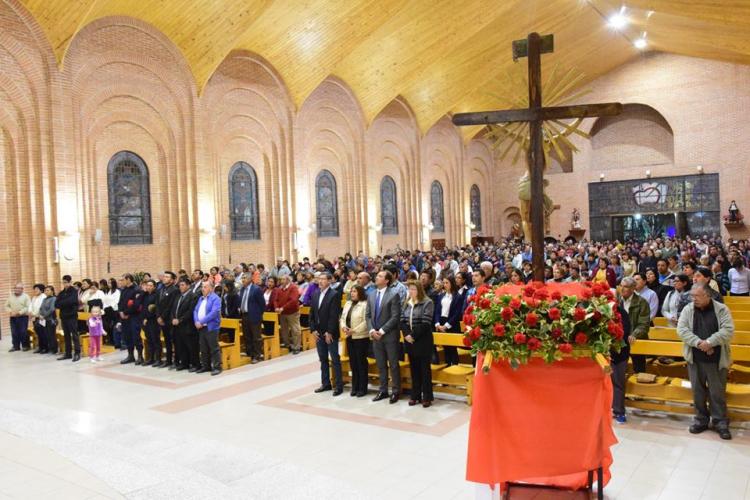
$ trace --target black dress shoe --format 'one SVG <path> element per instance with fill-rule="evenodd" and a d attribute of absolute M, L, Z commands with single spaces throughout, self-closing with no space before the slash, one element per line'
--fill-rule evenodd
<path fill-rule="evenodd" d="M 357 393 L 355 390 L 352 390 L 350 393 L 350 397 L 356 397 Z"/>
<path fill-rule="evenodd" d="M 179 366 L 175 365 L 175 371 L 180 371 L 185 370 L 188 368 L 184 366 Z"/>
<path fill-rule="evenodd" d="M 379 392 L 373 399 L 372 401 L 375 402 L 389 398 L 388 397 L 388 393 L 384 392 Z"/>
<path fill-rule="evenodd" d="M 71 359 L 72 357 L 71 355 L 63 354 L 63 355 L 57 358 L 57 360 L 62 360 Z"/>
<path fill-rule="evenodd" d="M 250 362 L 250 364 L 256 364 L 260 362 L 261 361 L 257 358 L 252 358 Z"/>
<path fill-rule="evenodd" d="M 717 431 L 721 439 L 726 440 L 731 440 L 732 438 L 731 434 L 728 428 L 718 428 Z"/>
<path fill-rule="evenodd" d="M 706 424 L 692 424 L 689 428 L 689 432 L 692 434 L 699 434 L 707 430 L 708 430 L 709 426 Z"/>
<path fill-rule="evenodd" d="M 43 350 L 41 349 L 35 349 L 37 350 L 33 351 L 33 354 L 39 354 L 43 353 Z"/>
<path fill-rule="evenodd" d="M 121 363 L 119 364 L 123 365 L 136 362 L 135 361 L 135 359 L 133 356 L 129 356 L 119 362 Z"/>
<path fill-rule="evenodd" d="M 79 353 L 75 353 L 72 358 L 72 362 L 76 362 L 80 360 L 81 359 L 81 355 Z"/>
<path fill-rule="evenodd" d="M 333 391 L 332 396 L 335 397 L 341 395 L 343 393 L 343 389 L 337 389 Z"/>
<path fill-rule="evenodd" d="M 422 405 L 425 409 L 426 408 L 430 407 L 432 405 L 432 401 L 426 401 L 428 400 L 424 401 L 423 400 Z"/>
<path fill-rule="evenodd" d="M 211 376 L 216 376 L 222 373 L 222 370 L 220 369 L 215 369 L 211 371 Z"/>
<path fill-rule="evenodd" d="M 201 368 L 194 372 L 199 374 L 201 373 L 205 373 L 210 371 L 209 369 L 205 368 Z"/>
<path fill-rule="evenodd" d="M 400 397 L 400 395 L 398 392 L 394 392 L 391 396 L 389 400 L 390 405 L 391 404 L 394 404 L 399 401 Z"/>
<path fill-rule="evenodd" d="M 420 403 L 422 401 L 418 400 L 412 399 L 408 401 L 408 405 L 410 406 L 414 406 Z"/>
<path fill-rule="evenodd" d="M 330 386 L 320 386 L 314 390 L 314 393 L 321 393 L 323 392 L 332 390 L 332 387 Z"/>
<path fill-rule="evenodd" d="M 9 352 L 13 352 L 20 351 L 20 348 L 12 347 L 12 348 L 7 351 Z"/>
<path fill-rule="evenodd" d="M 359 398 L 363 397 L 367 395 L 367 392 L 365 391 L 361 391 L 356 393 L 356 397 Z"/>
<path fill-rule="evenodd" d="M 23 347 L 22 350 L 23 351 L 25 352 L 30 350 L 30 348 L 28 347 Z"/>
<path fill-rule="evenodd" d="M 194 366 L 194 367 L 189 368 L 188 370 L 190 373 L 194 373 L 198 371 L 198 368 Z"/>

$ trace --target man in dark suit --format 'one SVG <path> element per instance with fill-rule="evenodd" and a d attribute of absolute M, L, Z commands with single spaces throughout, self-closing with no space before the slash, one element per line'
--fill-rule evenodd
<path fill-rule="evenodd" d="M 122 280 L 124 285 L 121 291 L 118 309 L 120 315 L 122 328 L 123 340 L 128 350 L 128 356 L 120 362 L 122 364 L 135 363 L 140 366 L 143 362 L 142 352 L 143 350 L 143 345 L 141 337 L 143 292 L 134 282 L 134 278 L 132 274 L 127 273 L 122 276 Z M 134 350 L 137 350 L 137 360 L 134 356 Z"/>
<path fill-rule="evenodd" d="M 56 299 L 55 306 L 59 311 L 60 319 L 64 335 L 64 343 L 65 349 L 64 354 L 57 358 L 59 360 L 72 359 L 73 362 L 80 360 L 81 347 L 77 327 L 78 295 L 78 290 L 71 284 L 72 278 L 68 274 L 62 277 L 63 288 L 58 295 Z"/>
<path fill-rule="evenodd" d="M 393 277 L 389 271 L 380 271 L 375 278 L 376 291 L 368 296 L 366 318 L 379 373 L 380 386 L 379 391 L 373 401 L 378 401 L 388 398 L 388 385 L 389 369 L 392 383 L 391 404 L 395 403 L 400 399 L 401 385 L 399 360 L 400 352 L 400 325 L 401 301 L 398 292 L 389 285 Z"/>
<path fill-rule="evenodd" d="M 342 394 L 343 390 L 342 370 L 339 352 L 339 321 L 341 313 L 341 297 L 338 292 L 330 287 L 333 278 L 329 272 L 322 272 L 318 278 L 319 289 L 314 292 L 311 300 L 310 323 L 310 330 L 316 341 L 317 350 L 321 365 L 321 386 L 315 390 L 316 394 L 332 389 L 329 365 L 329 353 L 332 361 L 336 382 L 336 388 L 331 395 L 336 396 Z"/>
<path fill-rule="evenodd" d="M 157 311 L 157 322 L 160 327 L 164 338 L 165 350 L 165 360 L 159 363 L 154 362 L 154 367 L 163 368 L 172 366 L 173 362 L 173 347 L 174 341 L 172 321 L 172 313 L 176 299 L 176 297 L 180 294 L 175 282 L 176 276 L 172 271 L 165 271 L 162 278 L 163 287 L 157 293 L 157 299 L 156 303 Z M 159 357 L 161 353 L 161 348 L 159 345 Z M 159 359 L 158 355 L 155 361 Z"/>
<path fill-rule="evenodd" d="M 198 298 L 191 290 L 191 284 L 186 277 L 179 281 L 179 288 L 180 294 L 175 301 L 172 317 L 172 324 L 174 329 L 175 341 L 178 347 L 176 350 L 175 367 L 177 371 L 188 369 L 192 372 L 199 370 L 199 356 L 198 335 L 193 318 L 193 314 Z"/>
<path fill-rule="evenodd" d="M 263 314 L 266 306 L 263 292 L 260 287 L 253 283 L 252 277 L 252 273 L 247 272 L 242 274 L 242 283 L 243 287 L 240 293 L 240 310 L 242 331 L 245 339 L 247 355 L 251 358 L 251 363 L 255 364 L 263 359 L 263 344 L 261 335 Z"/>

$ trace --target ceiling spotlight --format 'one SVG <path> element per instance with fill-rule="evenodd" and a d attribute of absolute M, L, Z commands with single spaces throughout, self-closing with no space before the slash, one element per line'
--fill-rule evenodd
<path fill-rule="evenodd" d="M 648 45 L 647 41 L 644 37 L 640 37 L 633 42 L 635 48 L 639 50 L 644 50 Z"/>
<path fill-rule="evenodd" d="M 618 13 L 614 14 L 609 17 L 608 24 L 612 29 L 620 30 L 626 27 L 629 21 L 625 14 L 627 9 L 623 6 Z"/>

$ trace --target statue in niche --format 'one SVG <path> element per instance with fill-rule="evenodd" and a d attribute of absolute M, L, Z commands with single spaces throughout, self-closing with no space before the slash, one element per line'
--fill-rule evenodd
<path fill-rule="evenodd" d="M 574 229 L 582 229 L 580 218 L 580 214 L 577 208 L 574 208 L 572 212 L 571 223 L 571 228 Z"/>

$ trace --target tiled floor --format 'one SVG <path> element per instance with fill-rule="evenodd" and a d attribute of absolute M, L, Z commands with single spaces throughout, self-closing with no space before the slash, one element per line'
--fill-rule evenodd
<path fill-rule="evenodd" d="M 490 489 L 465 482 L 464 476 L 469 410 L 462 402 L 441 400 L 431 409 L 371 402 L 369 398 L 333 397 L 311 393 L 319 378 L 315 353 L 308 352 L 226 372 L 218 377 L 119 365 L 120 354 L 109 354 L 100 365 L 54 361 L 53 357 L 21 353 L 7 354 L 8 339 L 0 341 L 0 498 L 180 498 L 279 498 L 492 499 Z M 723 443 L 713 432 L 694 437 L 686 432 L 688 419 L 655 414 L 647 416 L 630 414 L 629 424 L 615 428 L 620 444 L 614 447 L 613 479 L 604 492 L 609 499 L 750 499 L 750 430 L 734 428 L 735 440 Z M 534 498 L 552 498 L 548 492 Z M 529 493 L 512 498 L 532 498 Z"/>

